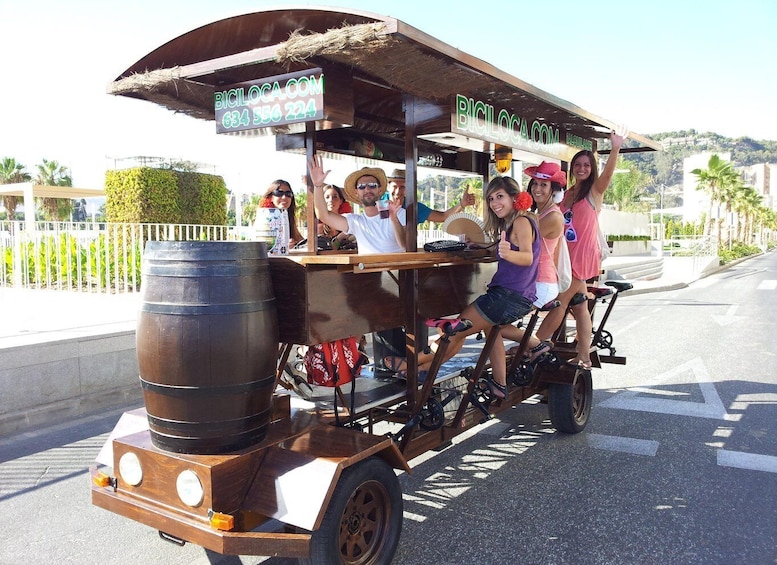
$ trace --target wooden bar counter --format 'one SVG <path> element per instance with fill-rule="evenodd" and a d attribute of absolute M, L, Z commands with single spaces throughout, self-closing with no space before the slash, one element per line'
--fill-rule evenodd
<path fill-rule="evenodd" d="M 405 325 L 396 270 L 418 269 L 418 313 L 421 318 L 433 318 L 457 314 L 476 297 L 484 292 L 496 269 L 496 263 L 486 250 L 465 250 L 454 252 L 413 252 L 390 254 L 363 255 L 343 253 L 301 254 L 270 258 L 270 268 L 276 300 L 281 342 L 311 345 Z"/>

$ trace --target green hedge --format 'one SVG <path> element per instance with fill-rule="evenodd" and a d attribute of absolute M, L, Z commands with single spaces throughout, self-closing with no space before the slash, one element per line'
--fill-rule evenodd
<path fill-rule="evenodd" d="M 754 255 L 761 253 L 761 249 L 759 247 L 738 242 L 735 242 L 730 250 L 726 248 L 720 248 L 717 255 L 719 256 L 721 265 L 726 264 L 734 260 L 744 257 Z"/>
<path fill-rule="evenodd" d="M 106 203 L 106 218 L 107 222 L 132 223 L 146 223 L 224 225 L 226 221 L 226 186 L 222 177 L 208 174 L 142 167 L 121 170 L 107 171 L 105 183 Z"/>

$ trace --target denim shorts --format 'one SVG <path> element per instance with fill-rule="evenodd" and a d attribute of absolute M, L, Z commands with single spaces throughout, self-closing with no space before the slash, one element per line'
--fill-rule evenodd
<path fill-rule="evenodd" d="M 521 318 L 531 311 L 532 305 L 532 301 L 525 297 L 509 289 L 499 286 L 488 287 L 487 293 L 478 297 L 473 304 L 478 313 L 487 321 L 493 325 L 504 325 L 512 323 Z"/>

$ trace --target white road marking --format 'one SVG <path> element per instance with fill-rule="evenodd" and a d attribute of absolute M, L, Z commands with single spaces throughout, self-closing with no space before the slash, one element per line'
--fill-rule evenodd
<path fill-rule="evenodd" d="M 717 464 L 720 466 L 777 473 L 777 457 L 773 456 L 720 449 L 717 453 Z"/>
<path fill-rule="evenodd" d="M 773 290 L 777 289 L 777 280 L 763 280 L 759 285 L 756 290 Z"/>
<path fill-rule="evenodd" d="M 597 449 L 627 453 L 637 455 L 655 456 L 659 445 L 657 441 L 596 434 L 587 434 L 586 438 L 589 446 Z"/>
<path fill-rule="evenodd" d="M 731 421 L 740 419 L 741 415 L 728 414 L 715 388 L 703 363 L 699 357 L 685 363 L 657 377 L 649 383 L 647 388 L 643 386 L 627 392 L 619 393 L 597 405 L 602 407 L 705 418 Z M 692 373 L 700 388 L 704 399 L 704 403 L 649 397 L 643 395 L 666 395 L 666 392 L 659 389 L 651 390 L 656 385 L 669 382 L 677 374 Z"/>
<path fill-rule="evenodd" d="M 736 316 L 735 313 L 738 308 L 738 304 L 733 304 L 729 306 L 727 312 L 723 316 L 717 315 L 712 315 L 713 320 L 717 322 L 721 326 L 726 326 L 739 321 L 745 320 L 745 317 L 741 316 Z"/>

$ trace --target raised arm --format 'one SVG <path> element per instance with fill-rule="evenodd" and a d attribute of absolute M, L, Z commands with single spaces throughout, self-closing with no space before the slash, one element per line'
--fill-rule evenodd
<path fill-rule="evenodd" d="M 313 184 L 314 206 L 318 219 L 322 222 L 337 230 L 345 233 L 348 229 L 348 224 L 347 219 L 338 213 L 334 212 L 328 210 L 326 204 L 324 197 L 324 186 L 325 180 L 330 171 L 324 171 L 322 157 L 316 154 L 308 162 L 308 166 L 310 178 Z"/>
<path fill-rule="evenodd" d="M 464 212 L 467 206 L 475 206 L 475 196 L 469 192 L 470 185 L 467 184 L 463 195 L 459 203 L 443 212 L 442 211 L 432 210 L 427 219 L 433 222 L 442 223 L 455 213 Z"/>
<path fill-rule="evenodd" d="M 395 239 L 400 246 L 404 249 L 405 247 L 405 227 L 400 220 L 399 215 L 400 211 L 404 212 L 402 206 L 402 202 L 398 200 L 391 200 L 389 203 L 389 216 L 393 226 Z"/>
<path fill-rule="evenodd" d="M 601 197 L 609 186 L 615 169 L 618 157 L 622 144 L 628 136 L 628 129 L 624 126 L 620 125 L 612 132 L 610 136 L 612 148 L 606 164 L 602 172 L 597 179 L 592 187 L 592 191 Z"/>

